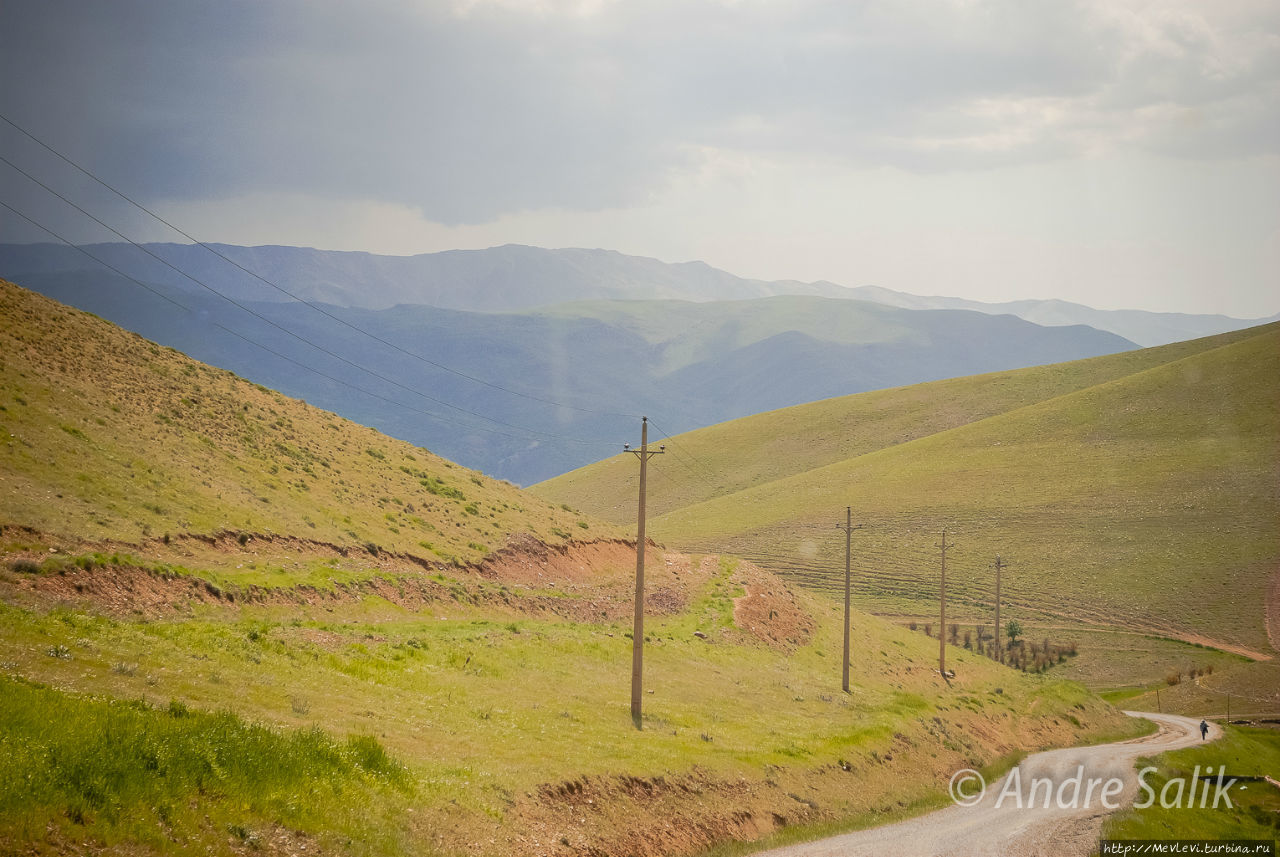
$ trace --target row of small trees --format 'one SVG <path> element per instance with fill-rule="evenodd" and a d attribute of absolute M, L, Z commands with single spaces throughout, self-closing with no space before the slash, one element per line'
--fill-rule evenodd
<path fill-rule="evenodd" d="M 1017 620 L 1011 620 L 1005 625 L 1004 634 L 1006 641 L 998 655 L 1001 662 L 1024 671 L 1042 672 L 1055 664 L 1063 663 L 1066 659 L 1077 655 L 1079 646 L 1074 642 L 1063 644 L 1053 644 L 1047 637 L 1038 645 L 1022 639 L 1025 630 Z M 950 643 L 995 659 L 997 654 L 994 636 L 985 624 L 976 624 L 972 631 L 957 624 L 949 624 L 947 630 Z M 923 631 L 928 636 L 933 637 L 933 623 L 923 623 Z M 913 631 L 920 628 L 919 622 L 911 621 L 907 626 Z"/>

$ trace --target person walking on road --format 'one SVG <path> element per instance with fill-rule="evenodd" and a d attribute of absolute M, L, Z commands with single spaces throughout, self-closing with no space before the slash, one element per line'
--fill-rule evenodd
<path fill-rule="evenodd" d="M 1207 739 L 1207 734 L 1209 730 L 1209 727 L 1206 720 L 1202 720 L 1199 726 L 1203 740 Z"/>

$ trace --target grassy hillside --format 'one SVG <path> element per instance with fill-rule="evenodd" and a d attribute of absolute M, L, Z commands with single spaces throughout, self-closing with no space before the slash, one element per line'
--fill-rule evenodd
<path fill-rule="evenodd" d="M 855 614 L 853 693 L 840 693 L 839 614 L 832 605 L 789 589 L 773 575 L 733 558 L 651 551 L 647 574 L 645 715 L 638 732 L 628 713 L 633 550 L 607 526 L 208 367 L 6 284 L 1 289 L 4 448 L 0 453 L 0 780 L 0 850 L 39 854 L 81 850 L 149 854 L 457 854 L 692 853 L 724 841 L 757 839 L 783 828 L 867 824 L 942 804 L 950 772 L 964 766 L 1006 767 L 1021 751 L 1132 733 L 1137 725 L 1076 684 L 1014 672 L 961 648 L 948 657 L 958 676 L 946 683 L 933 669 L 936 642 L 862 613 Z"/>
<path fill-rule="evenodd" d="M 789 409 L 675 438 L 650 486 L 653 538 L 696 549 L 713 543 L 819 588 L 832 587 L 843 564 L 843 541 L 834 529 L 847 504 L 864 528 L 854 536 L 859 603 L 878 612 L 927 616 L 937 595 L 939 532 L 945 527 L 958 548 L 950 554 L 948 589 L 963 621 L 990 616 L 995 554 L 1014 563 L 1006 577 L 1006 608 L 1046 626 L 1067 622 L 1132 627 L 1258 653 L 1270 652 L 1264 616 L 1268 588 L 1280 560 L 1280 410 L 1275 379 L 1280 376 L 1280 328 L 1274 325 L 1199 341 L 1087 361 L 868 394 Z M 537 486 L 536 493 L 573 502 L 604 517 L 626 520 L 626 480 L 613 461 Z"/>
<path fill-rule="evenodd" d="M 903 443 L 1106 382 L 1255 335 L 1257 331 L 1241 331 L 1205 339 L 1063 363 L 944 380 L 829 399 L 758 414 L 679 435 L 672 444 L 672 463 L 659 462 L 648 503 L 652 513 L 660 514 Z M 636 474 L 633 460 L 613 457 L 530 487 L 531 493 L 564 501 L 621 524 L 631 523 L 627 506 L 634 506 Z"/>
<path fill-rule="evenodd" d="M 89 316 L 0 280 L 0 517 L 3 521 L 80 539 L 136 542 L 186 534 L 284 534 L 350 548 L 376 548 L 436 562 L 472 562 L 504 546 L 509 538 L 526 533 L 547 543 L 618 535 L 614 530 L 416 448 L 188 358 Z"/>
<path fill-rule="evenodd" d="M 1011 316 L 995 317 L 973 312 L 915 312 L 858 301 L 797 297 L 696 304 L 677 301 L 587 302 L 540 311 L 496 312 L 451 310 L 419 304 L 377 310 L 330 306 L 325 314 L 296 303 L 271 303 L 262 286 L 247 299 L 260 319 L 210 293 L 152 285 L 176 304 L 116 275 L 61 272 L 21 281 L 44 294 L 100 315 L 157 342 L 176 346 L 198 359 L 307 400 L 481 470 L 527 484 L 606 456 L 635 431 L 635 414 L 661 415 L 669 430 L 680 430 L 829 396 L 951 376 L 1115 352 L 1132 347 L 1125 339 L 1087 328 L 1041 328 Z M 395 382 L 380 380 L 274 329 L 264 317 Z M 312 368 L 385 397 L 363 396 L 313 373 Z M 256 348 L 218 325 L 271 345 L 275 355 Z M 334 319 L 340 319 L 404 350 L 382 344 Z M 405 387 L 426 392 L 434 401 L 415 398 Z M 434 364 L 463 369 L 469 379 Z M 506 425 L 497 425 L 474 415 L 490 416 Z M 456 403 L 466 410 L 452 410 L 440 402 Z"/>

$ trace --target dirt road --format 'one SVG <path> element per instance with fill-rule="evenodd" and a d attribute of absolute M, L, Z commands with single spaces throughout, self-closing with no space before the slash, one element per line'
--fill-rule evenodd
<path fill-rule="evenodd" d="M 1103 804 L 1104 788 L 1114 779 L 1113 791 L 1104 795 L 1112 807 L 1127 806 L 1139 792 L 1134 762 L 1138 758 L 1201 743 L 1197 720 L 1173 715 L 1125 712 L 1154 721 L 1160 729 L 1152 735 L 1120 743 L 1042 752 L 1029 757 L 997 783 L 988 784 L 982 798 L 969 806 L 955 805 L 909 821 L 766 852 L 761 857 L 854 857 L 859 854 L 880 857 L 949 857 L 1001 855 L 1012 857 L 1086 855 L 1097 846 L 1102 820 L 1112 811 Z M 979 790 L 976 779 L 955 783 L 963 795 L 976 797 Z M 1221 736 L 1219 727 L 1210 724 L 1209 741 Z M 1079 789 L 1072 785 L 1079 778 Z"/>

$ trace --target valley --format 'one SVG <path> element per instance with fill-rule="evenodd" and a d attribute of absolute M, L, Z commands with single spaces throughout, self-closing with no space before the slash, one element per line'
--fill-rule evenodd
<path fill-rule="evenodd" d="M 31 749 L 7 762 L 37 772 L 41 785 L 0 794 L 0 843 L 67 854 L 79 840 L 149 853 L 254 851 L 386 854 L 694 853 L 735 842 L 782 843 L 878 824 L 942 806 L 951 770 L 976 766 L 996 777 L 1029 750 L 1134 736 L 1144 727 L 1107 704 L 1218 714 L 1233 693 L 1235 717 L 1272 708 L 1278 683 L 1262 610 L 1229 596 L 1270 587 L 1275 503 L 1267 477 L 1276 425 L 1266 394 L 1276 332 L 1268 328 L 1104 357 L 823 400 L 671 437 L 651 476 L 644 715 L 638 732 L 626 709 L 635 546 L 628 536 L 636 474 L 621 456 L 526 492 L 5 283 L 0 433 L 3 445 L 0 591 L 3 734 Z M 950 682 L 937 675 L 930 553 L 942 526 L 958 544 L 949 571 L 950 620 L 968 633 L 990 623 L 987 554 L 1010 558 L 1002 607 L 1036 646 L 1042 638 L 1076 651 L 1040 673 L 1010 670 L 954 639 Z M 852 693 L 840 693 L 839 540 L 828 518 L 845 501 L 856 518 Z M 260 772 L 263 740 L 292 761 L 270 778 Z M 162 748 L 186 741 L 210 766 L 187 768 Z M 125 755 L 112 753 L 107 735 L 130 734 Z M 351 813 L 344 792 L 379 810 Z M 1171 532 L 1200 528 L 1161 552 Z"/>
<path fill-rule="evenodd" d="M 910 815 L 942 804 L 949 772 L 964 764 L 1001 772 L 1029 749 L 1123 737 L 1142 727 L 1075 683 L 1014 672 L 974 653 L 956 650 L 950 683 L 933 669 L 934 640 L 858 611 L 853 621 L 857 667 L 850 695 L 839 692 L 840 615 L 835 603 L 726 553 L 653 547 L 647 552 L 645 705 L 639 731 L 626 709 L 635 549 L 624 528 L 562 502 L 550 502 L 219 370 L 9 284 L 3 284 L 0 442 L 3 458 L 0 605 L 0 736 L 18 751 L 0 755 L 0 843 L 7 850 L 73 854 L 82 848 L 139 853 L 427 853 L 454 854 L 696 853 L 720 844 L 807 837 Z"/>

